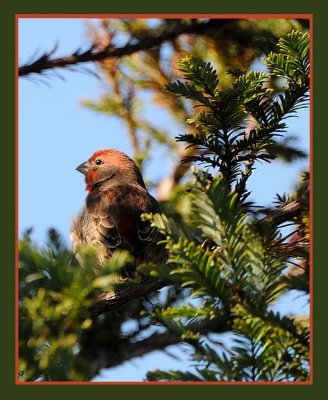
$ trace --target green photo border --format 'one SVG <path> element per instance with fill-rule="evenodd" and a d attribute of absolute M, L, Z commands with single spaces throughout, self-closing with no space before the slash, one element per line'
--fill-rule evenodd
<path fill-rule="evenodd" d="M 119 398 L 120 400 L 138 398 L 174 399 L 182 397 L 191 400 L 201 398 L 209 400 L 214 399 L 263 399 L 267 400 L 286 399 L 320 399 L 326 397 L 325 391 L 327 347 L 325 336 L 326 298 L 319 299 L 319 293 L 324 293 L 324 286 L 327 281 L 327 268 L 321 266 L 314 274 L 312 299 L 314 312 L 313 319 L 313 384 L 301 385 L 223 385 L 208 386 L 204 385 L 188 385 L 178 386 L 173 384 L 161 385 L 78 385 L 71 386 L 57 385 L 15 385 L 15 206 L 15 179 L 16 175 L 15 154 L 15 14 L 21 14 L 198 14 L 313 14 L 313 47 L 314 53 L 313 64 L 314 80 L 312 105 L 313 119 L 313 167 L 312 174 L 314 191 L 313 198 L 314 212 L 313 233 L 313 269 L 323 257 L 322 247 L 327 239 L 323 229 L 325 218 L 324 206 L 326 202 L 324 188 L 327 165 L 319 165 L 324 156 L 326 138 L 324 124 L 324 109 L 327 101 L 324 97 L 327 79 L 324 75 L 324 67 L 327 44 L 327 33 L 325 29 L 325 21 L 328 17 L 324 10 L 324 0 L 276 0 L 272 2 L 260 0 L 181 0 L 177 1 L 167 0 L 156 3 L 149 0 L 95 0 L 89 1 L 67 0 L 10 0 L 0 6 L 0 28 L 2 44 L 0 68 L 1 90 L 1 123 L 2 127 L 1 144 L 2 188 L 0 199 L 0 234 L 1 256 L 0 301 L 2 313 L 1 317 L 0 342 L 0 385 L 3 398 L 10 400 L 54 400 L 59 398 L 75 400 Z"/>

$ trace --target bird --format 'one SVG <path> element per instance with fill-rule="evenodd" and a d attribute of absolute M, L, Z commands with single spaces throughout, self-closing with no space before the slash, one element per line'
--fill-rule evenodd
<path fill-rule="evenodd" d="M 84 205 L 80 213 L 73 218 L 70 234 L 74 252 L 78 252 L 80 245 L 86 245 L 97 248 L 98 260 L 101 265 L 111 257 L 116 250 L 126 250 L 134 257 L 135 263 L 149 262 L 156 263 L 164 263 L 167 259 L 167 251 L 164 245 L 157 242 L 164 238 L 162 234 L 148 222 L 141 219 L 142 213 L 160 213 L 160 207 L 157 201 L 147 190 L 141 173 L 134 161 L 123 152 L 113 149 L 103 149 L 95 152 L 87 161 L 80 164 L 76 169 L 85 176 L 85 181 L 87 194 Z"/>

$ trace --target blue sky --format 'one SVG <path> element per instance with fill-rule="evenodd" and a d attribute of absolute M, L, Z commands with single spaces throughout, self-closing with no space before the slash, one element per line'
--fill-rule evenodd
<path fill-rule="evenodd" d="M 124 128 L 119 120 L 92 112 L 80 105 L 81 100 L 85 98 L 96 100 L 103 90 L 103 83 L 90 74 L 77 72 L 59 71 L 61 78 L 51 73 L 45 78 L 20 79 L 19 84 L 19 233 L 32 226 L 34 230 L 33 238 L 40 244 L 44 243 L 47 230 L 51 227 L 58 229 L 69 245 L 69 232 L 72 216 L 77 213 L 83 204 L 85 196 L 83 177 L 74 168 L 98 149 L 113 147 L 132 155 L 129 142 L 125 134 Z M 83 19 L 30 19 L 20 19 L 19 26 L 19 63 L 26 62 L 36 52 L 48 51 L 58 44 L 57 56 L 69 54 L 79 48 L 87 48 L 89 43 L 86 33 L 86 28 Z M 297 181 L 299 171 L 308 168 L 308 161 L 300 161 L 291 165 L 278 162 L 260 165 L 251 178 L 249 188 L 253 191 L 252 198 L 263 205 L 270 204 L 275 194 L 291 191 Z M 102 376 L 98 379 L 123 380 L 142 380 L 147 370 L 160 367 L 177 369 L 185 364 L 187 355 L 173 347 L 171 351 L 182 358 L 181 363 L 171 357 L 158 352 L 121 366 Z M 287 120 L 289 127 L 287 135 L 297 135 L 300 148 L 308 152 L 309 144 L 309 119 L 308 110 L 302 110 L 297 118 Z M 161 154 L 160 160 L 155 154 L 145 171 L 145 176 L 155 181 L 166 174 L 172 166 L 172 161 L 168 154 Z M 276 307 L 283 312 L 308 312 L 303 299 L 291 302 L 289 298 Z M 157 114 L 151 116 L 161 123 L 166 124 L 165 115 Z"/>

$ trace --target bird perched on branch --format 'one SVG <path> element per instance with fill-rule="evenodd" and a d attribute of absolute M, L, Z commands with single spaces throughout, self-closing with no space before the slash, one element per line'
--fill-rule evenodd
<path fill-rule="evenodd" d="M 122 152 L 112 149 L 98 150 L 85 162 L 80 165 L 75 169 L 85 175 L 85 179 L 87 195 L 85 205 L 79 215 L 74 217 L 71 229 L 71 237 L 74 251 L 83 243 L 97 248 L 100 262 L 103 262 L 110 257 L 116 249 L 129 251 L 134 257 L 136 262 L 165 262 L 167 256 L 165 246 L 156 244 L 162 237 L 158 231 L 150 225 L 149 221 L 142 221 L 140 217 L 142 213 L 156 213 L 161 211 L 157 202 L 147 191 L 140 171 L 132 159 Z"/>

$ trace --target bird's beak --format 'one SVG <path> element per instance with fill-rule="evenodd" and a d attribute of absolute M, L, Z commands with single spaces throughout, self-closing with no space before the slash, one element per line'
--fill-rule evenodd
<path fill-rule="evenodd" d="M 75 169 L 79 172 L 85 175 L 87 174 L 89 167 L 89 163 L 87 162 L 85 162 L 81 164 Z"/>

